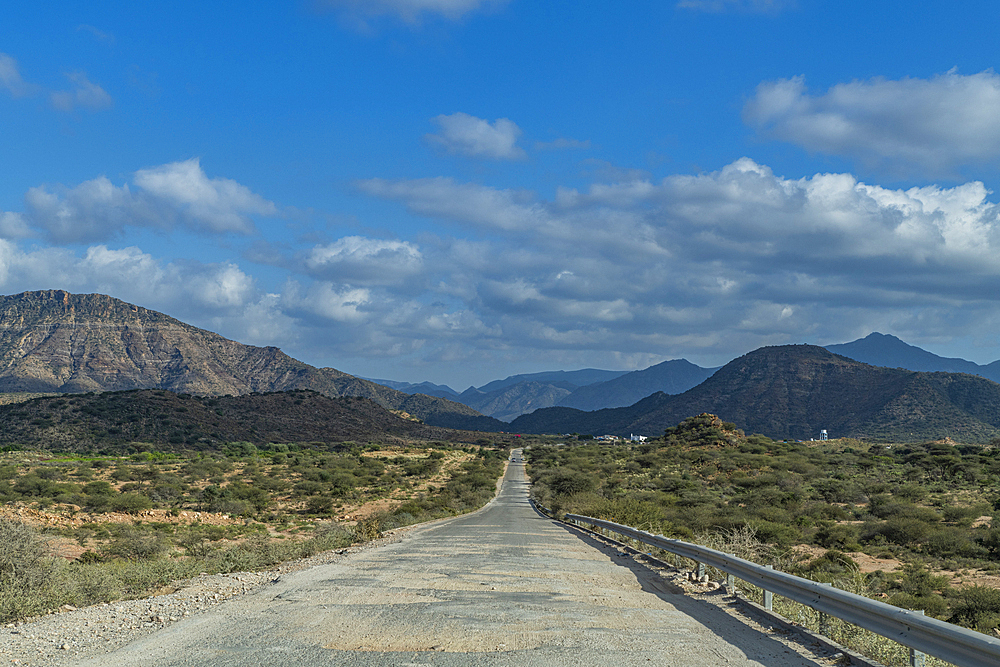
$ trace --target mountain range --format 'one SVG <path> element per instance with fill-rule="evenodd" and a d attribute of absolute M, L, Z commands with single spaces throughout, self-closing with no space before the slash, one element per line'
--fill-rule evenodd
<path fill-rule="evenodd" d="M 626 406 L 656 392 L 681 393 L 699 384 L 715 372 L 716 368 L 702 368 L 684 359 L 666 361 L 641 370 L 631 371 L 616 371 L 593 369 L 584 369 L 576 371 L 553 371 L 516 375 L 457 393 L 447 385 L 437 385 L 427 382 L 416 384 L 386 380 L 372 380 L 408 393 L 424 393 L 462 403 L 482 413 L 503 421 L 510 421 L 521 415 L 543 407 L 564 406 L 584 410 Z"/>
<path fill-rule="evenodd" d="M 507 422 L 540 408 L 561 406 L 587 411 L 628 406 L 656 393 L 681 394 L 709 378 L 719 368 L 703 368 L 683 359 L 664 361 L 645 369 L 628 372 L 587 369 L 576 371 L 552 371 L 510 376 L 503 380 L 495 380 L 478 388 L 472 387 L 460 393 L 447 386 L 428 383 L 415 384 L 385 380 L 373 380 L 408 393 L 422 393 L 462 403 L 482 413 Z M 852 342 L 826 346 L 827 350 L 870 365 L 905 369 L 913 371 L 967 373 L 1000 382 L 1000 360 L 984 366 L 963 359 L 941 357 L 905 342 L 894 336 L 876 332 Z"/>
<path fill-rule="evenodd" d="M 189 325 L 168 316 L 100 294 L 75 295 L 61 290 L 45 290 L 0 297 L 0 392 L 83 392 L 140 389 L 162 389 L 177 393 L 217 396 L 309 389 L 329 397 L 356 396 L 367 398 L 388 409 L 417 418 L 432 426 L 495 431 L 506 425 L 457 402 L 420 394 L 408 394 L 329 368 L 316 368 L 292 358 L 275 348 L 246 345 Z"/>
<path fill-rule="evenodd" d="M 912 441 L 949 437 L 962 442 L 987 442 L 1000 436 L 1000 384 L 981 377 L 961 373 L 927 372 L 872 366 L 809 344 L 760 348 L 725 365 L 704 382 L 678 396 L 658 392 L 630 406 L 586 412 L 564 407 L 545 408 L 519 417 L 511 423 L 511 430 L 530 433 L 642 434 L 655 437 L 687 417 L 708 411 L 750 433 L 762 433 L 773 438 L 804 439 L 818 438 L 822 429 L 831 435 L 897 441 Z"/>
<path fill-rule="evenodd" d="M 824 348 L 803 345 L 760 348 L 718 369 L 702 368 L 681 358 L 631 372 L 590 369 L 514 375 L 458 394 L 445 385 L 374 382 L 330 368 L 317 368 L 291 358 L 276 348 L 245 345 L 150 310 L 100 294 L 74 295 L 58 289 L 0 297 L 0 392 L 73 393 L 155 389 L 207 397 L 240 396 L 307 389 L 329 398 L 352 396 L 366 398 L 400 416 L 419 420 L 430 426 L 483 431 L 566 432 L 656 435 L 694 413 L 711 412 L 749 432 L 798 439 L 816 437 L 822 428 L 834 435 L 905 440 L 949 436 L 966 441 L 984 441 L 1000 436 L 1000 386 L 990 378 L 999 377 L 1000 362 L 981 366 L 965 360 L 940 357 L 878 332 L 856 341 Z M 509 424 L 479 411 L 511 420 Z"/>

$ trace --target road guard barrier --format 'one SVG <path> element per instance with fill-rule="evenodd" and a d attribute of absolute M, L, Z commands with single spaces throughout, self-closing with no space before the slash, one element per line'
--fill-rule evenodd
<path fill-rule="evenodd" d="M 883 636 L 911 648 L 911 666 L 923 664 L 922 653 L 934 656 L 959 667 L 997 667 L 1000 663 L 1000 640 L 981 633 L 925 616 L 922 611 L 910 611 L 773 569 L 709 548 L 657 535 L 612 522 L 585 516 L 566 514 L 565 520 L 601 528 L 691 560 L 698 564 L 700 574 L 705 565 L 713 567 L 727 575 L 729 590 L 733 591 L 733 576 L 765 590 L 765 605 L 771 593 L 779 595 Z M 539 509 L 550 515 L 546 509 L 536 504 Z"/>

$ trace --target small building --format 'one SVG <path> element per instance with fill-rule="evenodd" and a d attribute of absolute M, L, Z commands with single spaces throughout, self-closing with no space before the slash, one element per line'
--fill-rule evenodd
<path fill-rule="evenodd" d="M 821 429 L 820 433 L 819 441 L 824 441 L 828 440 L 828 434 L 826 429 Z"/>
<path fill-rule="evenodd" d="M 630 438 L 629 438 L 631 442 L 643 442 L 647 440 L 647 436 L 640 435 L 630 434 Z"/>

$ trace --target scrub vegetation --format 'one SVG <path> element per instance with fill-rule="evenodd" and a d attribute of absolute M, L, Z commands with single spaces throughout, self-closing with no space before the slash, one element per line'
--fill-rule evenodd
<path fill-rule="evenodd" d="M 598 517 L 672 537 L 734 549 L 759 562 L 819 581 L 834 583 L 905 608 L 923 610 L 929 615 L 992 634 L 1000 625 L 1000 525 L 1000 443 L 958 445 L 945 441 L 901 445 L 871 444 L 849 439 L 823 442 L 779 442 L 760 435 L 748 436 L 713 415 L 701 414 L 667 430 L 663 437 L 645 442 L 611 445 L 590 442 L 564 445 L 534 444 L 526 451 L 535 499 L 554 510 Z M 755 549 L 730 545 L 731 536 L 749 534 Z M 861 561 L 886 564 L 885 568 L 859 567 Z"/>
<path fill-rule="evenodd" d="M 130 456 L 42 453 L 9 448 L 0 458 L 0 622 L 8 622 L 68 604 L 76 606 L 146 595 L 174 581 L 204 572 L 213 573 L 252 570 L 379 537 L 383 530 L 470 511 L 485 504 L 493 495 L 508 451 L 487 441 L 477 445 L 444 442 L 401 444 L 389 444 L 270 444 L 259 447 L 249 442 L 232 442 L 212 451 L 161 451 L 136 443 Z"/>

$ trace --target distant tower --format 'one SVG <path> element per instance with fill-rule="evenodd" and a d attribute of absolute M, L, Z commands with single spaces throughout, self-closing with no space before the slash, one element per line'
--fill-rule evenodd
<path fill-rule="evenodd" d="M 824 429 L 820 431 L 820 435 L 819 440 L 824 441 L 828 440 L 828 434 L 826 429 Z"/>

